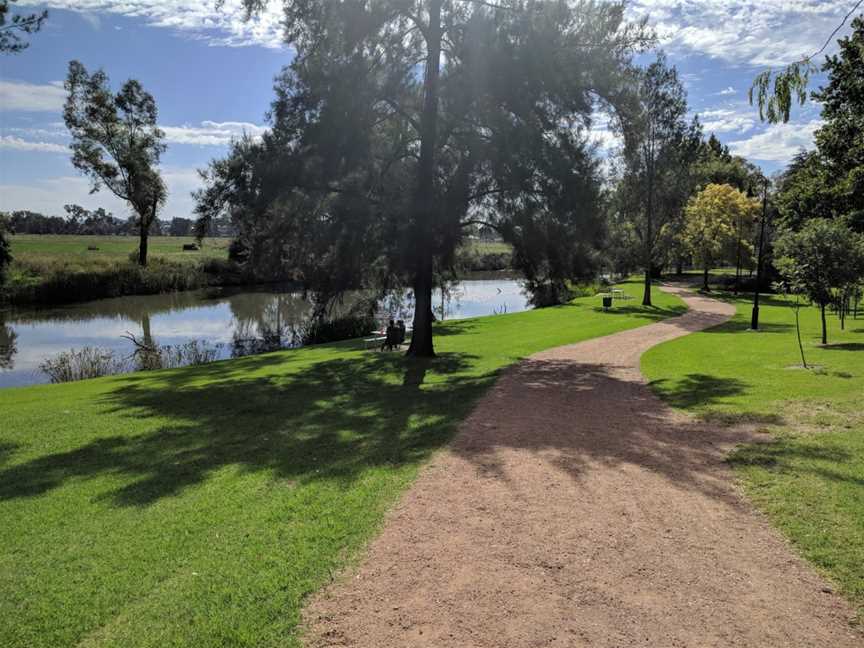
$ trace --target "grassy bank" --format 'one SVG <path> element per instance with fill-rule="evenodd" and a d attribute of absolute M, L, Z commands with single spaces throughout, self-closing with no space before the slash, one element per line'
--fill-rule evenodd
<path fill-rule="evenodd" d="M 142 268 L 129 258 L 137 250 L 138 239 L 134 237 L 99 236 L 17 235 L 12 237 L 12 251 L 14 260 L 0 298 L 13 303 L 64 303 L 135 294 L 152 294 L 197 288 L 213 285 L 229 285 L 241 282 L 238 271 L 227 259 L 227 239 L 208 240 L 197 251 L 183 251 L 183 245 L 195 242 L 191 237 L 152 237 L 149 244 L 148 267 Z"/>
<path fill-rule="evenodd" d="M 776 434 L 774 443 L 745 446 L 729 458 L 750 497 L 792 541 L 796 548 L 834 582 L 859 609 L 859 616 L 864 621 L 864 411 L 860 402 L 864 392 L 864 319 L 847 321 L 847 331 L 840 331 L 836 318 L 830 319 L 829 346 L 820 346 L 818 310 L 809 307 L 800 312 L 807 359 L 817 370 L 801 370 L 792 309 L 784 299 L 772 298 L 762 304 L 759 333 L 749 332 L 750 300 L 734 299 L 739 312 L 728 324 L 655 347 L 643 356 L 642 369 L 660 395 L 675 406 L 720 421 L 750 421 L 768 427 Z"/>
<path fill-rule="evenodd" d="M 378 527 L 387 508 L 412 481 L 424 459 L 448 440 L 477 397 L 491 385 L 498 371 L 523 356 L 544 349 L 642 325 L 684 310 L 678 298 L 657 293 L 654 309 L 631 304 L 605 314 L 592 296 L 558 308 L 437 324 L 438 359 L 427 362 L 360 350 L 356 342 L 337 343 L 189 368 L 71 383 L 0 391 L 0 548 L 0 645 L 12 647 L 69 646 L 253 646 L 294 645 L 302 601 L 354 557 Z M 637 282 L 625 287 L 635 297 L 641 288 Z"/>

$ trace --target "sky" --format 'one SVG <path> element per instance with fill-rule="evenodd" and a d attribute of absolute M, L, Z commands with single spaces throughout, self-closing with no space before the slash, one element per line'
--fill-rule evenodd
<path fill-rule="evenodd" d="M 281 42 L 281 0 L 274 0 L 259 19 L 244 22 L 240 0 L 227 0 L 218 12 L 214 0 L 61 0 L 49 3 L 19 0 L 16 11 L 50 10 L 42 31 L 31 38 L 31 46 L 21 54 L 0 56 L 0 212 L 24 209 L 63 216 L 63 204 L 76 203 L 92 210 L 102 206 L 121 218 L 130 215 L 127 205 L 103 191 L 91 195 L 89 181 L 72 167 L 61 111 L 65 96 L 62 86 L 69 60 L 78 59 L 90 70 L 104 68 L 115 88 L 134 76 L 156 98 L 161 126 L 166 133 L 168 148 L 160 166 L 169 188 L 169 200 L 160 218 L 191 217 L 194 203 L 190 193 L 201 185 L 197 171 L 227 152 L 229 142 L 244 133 L 259 135 L 266 126 L 265 115 L 271 101 L 273 78 L 290 60 L 290 50 Z M 747 158 L 769 173 L 782 169 L 799 150 L 812 147 L 813 134 L 820 123 L 817 103 L 794 109 L 792 121 L 784 125 L 761 124 L 756 109 L 748 104 L 747 91 L 754 75 L 767 68 L 781 66 L 819 49 L 855 2 L 848 0 L 631 0 L 626 11 L 632 20 L 647 16 L 672 64 L 676 66 L 687 89 L 692 112 L 699 115 L 707 134 L 712 132 L 736 154 Z M 599 118 L 593 136 L 608 146 L 615 142 Z M 825 53 L 835 53 L 838 47 L 832 41 Z M 837 37 L 852 31 L 847 23 Z M 824 79 L 816 76 L 814 87 Z"/>

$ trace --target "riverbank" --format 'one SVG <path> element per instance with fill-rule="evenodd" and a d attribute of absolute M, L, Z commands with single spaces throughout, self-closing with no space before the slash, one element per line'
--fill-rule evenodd
<path fill-rule="evenodd" d="M 135 259 L 139 239 L 131 236 L 17 235 L 11 237 L 13 260 L 6 285 L 0 287 L 0 303 L 24 305 L 50 305 L 67 304 L 121 296 L 150 295 L 212 287 L 241 286 L 281 281 L 285 278 L 253 276 L 228 258 L 229 239 L 206 239 L 200 244 L 192 237 L 153 236 L 149 240 L 149 261 L 146 267 L 140 267 Z M 512 267 L 512 248 L 505 243 L 470 241 L 458 251 L 455 265 L 460 272 L 492 272 L 509 271 Z"/>
<path fill-rule="evenodd" d="M 0 433 L 0 540 L 4 548 L 0 586 L 0 643 L 11 648 L 88 644 L 98 646 L 298 645 L 297 628 L 302 602 L 354 558 L 380 525 L 385 511 L 414 479 L 420 466 L 446 441 L 504 367 L 537 351 L 632 328 L 684 312 L 678 298 L 657 293 L 655 308 L 642 308 L 634 298 L 606 313 L 595 296 L 578 299 L 568 306 L 436 324 L 437 360 L 415 362 L 399 354 L 365 351 L 354 341 L 268 354 L 185 369 L 142 373 L 67 384 L 0 390 L 4 424 Z M 642 287 L 637 281 L 623 286 L 636 298 Z"/>

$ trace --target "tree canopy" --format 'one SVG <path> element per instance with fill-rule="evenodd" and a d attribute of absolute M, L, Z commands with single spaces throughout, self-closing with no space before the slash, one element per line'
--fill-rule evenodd
<path fill-rule="evenodd" d="M 24 35 L 38 32 L 41 28 L 43 23 L 48 18 L 48 11 L 44 10 L 38 13 L 22 14 L 11 14 L 11 4 L 18 0 L 0 0 L 0 54 L 10 54 L 17 53 L 30 46 Z"/>
<path fill-rule="evenodd" d="M 535 290 L 553 294 L 586 269 L 603 229 L 599 165 L 587 134 L 597 105 L 621 112 L 626 108 L 631 55 L 651 41 L 643 25 L 624 22 L 622 3 L 596 0 L 529 2 L 510 0 L 501 3 L 379 0 L 364 3 L 286 2 L 286 39 L 297 52 L 278 80 L 270 118 L 272 129 L 261 142 L 237 141 L 227 159 L 214 161 L 204 174 L 208 186 L 197 197 L 202 226 L 217 214 L 231 214 L 251 263 L 286 264 L 325 302 L 346 288 L 410 285 L 415 299 L 411 355 L 432 356 L 431 292 L 437 278 L 446 272 L 466 231 L 479 225 L 497 229 L 516 249 L 516 258 Z M 249 12 L 260 10 L 262 1 L 246 1 Z"/>

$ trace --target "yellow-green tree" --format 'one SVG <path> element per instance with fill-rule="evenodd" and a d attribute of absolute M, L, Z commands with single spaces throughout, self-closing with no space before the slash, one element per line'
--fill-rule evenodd
<path fill-rule="evenodd" d="M 759 208 L 758 201 L 747 197 L 744 193 L 727 184 L 708 184 L 705 188 L 691 198 L 685 209 L 685 225 L 681 235 L 683 245 L 694 255 L 694 261 L 703 267 L 703 290 L 709 290 L 708 279 L 709 269 L 721 258 L 724 251 L 735 245 L 736 239 L 736 224 L 752 218 Z"/>

